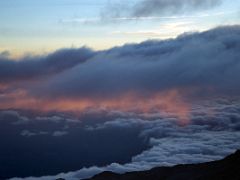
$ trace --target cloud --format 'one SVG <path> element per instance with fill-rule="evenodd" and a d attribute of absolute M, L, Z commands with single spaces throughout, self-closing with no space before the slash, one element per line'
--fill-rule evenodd
<path fill-rule="evenodd" d="M 55 131 L 54 133 L 53 131 L 53 136 L 56 137 L 60 137 L 65 135 L 69 133 L 66 131 Z"/>
<path fill-rule="evenodd" d="M 210 9 L 219 6 L 222 2 L 222 0 L 180 0 L 182 1 L 176 0 L 139 0 L 134 3 L 130 3 L 126 4 L 127 3 L 123 2 L 122 3 L 118 1 L 114 3 L 109 3 L 106 8 L 105 8 L 101 14 L 102 18 L 106 20 L 118 20 L 123 19 L 134 20 L 130 18 L 134 18 L 136 20 L 141 20 L 141 18 L 153 17 L 154 16 L 159 16 L 159 15 L 163 17 L 166 16 L 183 15 L 187 15 L 194 12 L 195 13 L 199 11 L 202 11 Z"/>
<path fill-rule="evenodd" d="M 20 115 L 17 111 L 11 110 L 6 110 L 4 111 L 0 111 L 0 120 L 3 121 L 6 119 L 9 121 L 7 122 L 10 122 L 15 125 L 27 123 L 31 120 L 28 117 Z"/>
<path fill-rule="evenodd" d="M 28 130 L 23 130 L 23 132 L 22 130 L 20 134 L 21 136 L 30 137 L 35 136 L 48 135 L 52 135 L 54 137 L 61 137 L 66 135 L 69 133 L 66 131 L 55 131 L 51 134 L 50 132 L 42 131 L 36 132 L 32 132 Z"/>
<path fill-rule="evenodd" d="M 0 53 L 0 58 L 6 58 L 10 56 L 10 52 L 6 50 L 1 52 Z"/>
<path fill-rule="evenodd" d="M 239 89 L 237 76 L 240 66 L 238 59 L 239 55 L 239 45 L 240 37 L 239 33 L 240 29 L 239 26 L 231 26 L 229 27 L 223 27 L 200 33 L 184 34 L 175 39 L 171 39 L 162 41 L 148 41 L 138 44 L 131 44 L 99 52 L 95 56 L 85 63 L 76 66 L 70 70 L 46 81 L 32 90 L 38 95 L 42 96 L 41 92 L 47 92 L 50 97 L 56 97 L 60 96 L 67 97 L 102 97 L 117 96 L 129 92 L 151 93 L 178 88 L 187 88 L 196 87 L 199 89 L 203 88 L 204 90 L 212 88 L 220 92 L 226 91 L 238 93 Z M 42 95 L 47 96 L 45 93 Z"/>
<path fill-rule="evenodd" d="M 132 156 L 129 162 L 118 163 L 114 161 L 108 165 L 94 166 L 87 168 L 83 168 L 78 171 L 60 174 L 54 177 L 64 177 L 68 179 L 78 179 L 91 176 L 102 171 L 109 170 L 122 173 L 123 172 L 148 169 L 156 166 L 203 162 L 222 158 L 239 148 L 240 113 L 239 100 L 240 84 L 239 80 L 240 64 L 239 58 L 240 54 L 240 26 L 226 26 L 199 33 L 185 33 L 176 38 L 162 41 L 147 41 L 137 44 L 130 44 L 101 51 L 96 51 L 81 49 L 66 49 L 46 56 L 32 57 L 15 61 L 5 58 L 0 61 L 0 95 L 0 109 L 17 109 L 0 113 L 2 133 L 14 132 L 14 136 L 21 136 L 38 138 L 44 142 L 49 138 L 50 150 L 52 142 L 56 143 L 58 138 L 52 138 L 37 136 L 39 133 L 48 132 L 48 135 L 59 137 L 68 134 L 61 139 L 67 143 L 73 143 L 66 138 L 71 138 L 77 132 L 81 141 L 86 142 L 91 137 L 91 133 L 96 133 L 98 138 L 90 150 L 99 147 L 99 141 L 103 142 L 107 138 L 112 142 L 113 134 L 119 134 L 122 138 L 128 132 L 136 132 L 139 137 L 134 139 L 133 143 L 140 139 L 148 144 L 149 148 Z M 68 114 L 91 121 L 84 130 L 78 126 L 85 126 L 83 122 L 76 125 L 78 118 L 73 118 Z M 178 125 L 181 118 L 190 118 L 186 123 Z M 96 113 L 95 119 L 87 118 L 88 113 Z M 34 138 L 21 138 L 26 144 Z M 36 109 L 37 115 L 28 111 Z M 54 179 L 49 176 L 41 179 Z M 78 146 L 79 150 L 86 147 L 85 146 Z M 10 129 L 6 122 L 12 124 Z M 44 110 L 44 115 L 39 111 Z M 100 137 L 101 133 L 106 135 Z M 83 157 L 82 153 L 77 155 Z M 85 52 L 87 55 L 82 58 Z M 70 62 L 65 62 L 67 58 Z M 65 113 L 66 109 L 70 113 Z M 95 158 L 91 156 L 87 158 Z"/>
<path fill-rule="evenodd" d="M 94 166 L 67 173 L 61 173 L 55 176 L 46 176 L 39 178 L 25 178 L 25 180 L 51 179 L 64 178 L 67 180 L 73 180 L 87 178 L 104 171 L 111 171 L 121 173 L 132 171 L 146 170 L 158 166 L 170 166 L 178 164 L 183 164 L 205 162 L 220 159 L 240 148 L 239 137 L 240 139 L 240 114 L 239 100 L 232 101 L 232 100 L 220 98 L 213 99 L 215 100 L 198 102 L 192 109 L 192 120 L 190 124 L 186 126 L 179 126 L 175 118 L 163 118 L 160 114 L 153 119 L 143 118 L 135 118 L 131 117 L 127 118 L 118 118 L 114 120 L 95 124 L 91 126 L 92 128 L 87 127 L 87 131 L 102 132 L 106 132 L 110 130 L 124 133 L 128 130 L 139 130 L 139 138 L 145 139 L 149 143 L 149 148 L 143 151 L 139 154 L 132 157 L 130 162 L 122 164 L 118 163 L 112 163 L 106 166 Z"/>
<path fill-rule="evenodd" d="M 0 83 L 5 83 L 14 82 L 22 80 L 33 80 L 37 78 L 41 78 L 50 76 L 71 68 L 77 65 L 77 64 L 85 62 L 89 57 L 93 56 L 94 52 L 87 48 L 82 48 L 78 49 L 65 49 L 59 50 L 55 52 L 45 56 L 35 56 L 25 57 L 17 60 L 9 59 L 8 56 L 9 52 L 5 52 L 1 53 L 0 58 Z"/>
<path fill-rule="evenodd" d="M 218 11 L 220 12 L 207 12 L 209 13 L 204 12 L 200 12 L 193 15 L 188 14 L 178 15 L 157 15 L 136 17 L 132 16 L 120 16 L 119 12 L 118 15 L 112 15 L 111 17 L 107 11 L 105 16 L 103 12 L 102 17 L 88 18 L 78 18 L 62 19 L 58 22 L 62 25 L 71 25 L 73 26 L 85 24 L 83 25 L 101 25 L 104 23 L 113 23 L 111 22 L 117 23 L 130 22 L 130 21 L 134 22 L 145 21 L 162 21 L 167 20 L 169 21 L 174 20 L 178 20 L 182 21 L 187 20 L 194 20 L 203 18 L 218 17 L 223 16 L 229 14 L 235 14 L 239 12 L 237 11 L 232 11 L 224 12 Z M 123 11 L 121 8 L 121 12 Z M 161 25 L 161 27 L 163 26 L 165 25 Z"/>
<path fill-rule="evenodd" d="M 111 161 L 122 162 L 126 162 L 134 154 L 142 151 L 144 147 L 135 130 L 126 130 L 123 134 L 120 130 L 116 135 L 111 129 L 100 132 L 94 131 L 89 131 L 84 129 L 85 124 L 89 126 L 92 123 L 105 121 L 111 119 L 112 114 L 107 117 L 103 115 L 81 116 L 82 123 L 78 123 L 68 120 L 63 120 L 72 117 L 68 114 L 51 113 L 40 116 L 41 113 L 37 113 L 32 111 L 0 111 L 0 139 L 2 143 L 0 146 L 2 153 L 0 158 L 2 159 L 1 163 L 3 167 L 0 170 L 1 178 L 5 179 L 16 176 L 26 177 L 32 175 L 40 176 L 48 174 L 55 174 L 64 171 L 68 171 L 86 166 L 98 165 L 111 163 Z M 27 117 L 29 121 L 16 124 L 13 122 L 21 122 L 21 117 Z M 40 169 L 37 174 L 33 173 L 35 169 Z M 32 163 L 33 161 L 32 156 L 38 163 Z M 13 158 L 15 160 L 10 162 L 9 157 Z M 20 165 L 23 161 L 26 162 L 24 166 Z M 129 146 L 124 146 L 127 140 Z M 111 152 L 108 152 L 109 148 L 111 148 Z M 110 156 L 113 158 L 106 158 Z"/>
<path fill-rule="evenodd" d="M 12 110 L 6 110 L 4 111 L 0 111 L 0 118 L 5 119 L 3 118 L 11 119 L 11 118 L 15 120 L 11 122 L 11 124 L 16 125 L 27 125 L 37 123 L 46 123 L 63 124 L 78 124 L 82 122 L 79 119 L 75 118 L 71 118 L 57 115 L 49 116 L 40 116 L 32 117 L 30 118 L 25 115 L 20 115 L 19 112 Z"/>
<path fill-rule="evenodd" d="M 216 96 L 238 96 L 240 91 L 240 84 L 238 76 L 240 69 L 239 54 L 240 26 L 226 26 L 199 33 L 186 33 L 181 35 L 174 39 L 169 39 L 160 41 L 154 40 L 147 41 L 137 44 L 128 44 L 102 51 L 91 51 L 84 49 L 69 49 L 35 59 L 24 61 L 14 61 L 6 60 L 1 63 L 6 64 L 10 66 L 2 66 L 1 77 L 3 84 L 0 88 L 1 109 L 32 109 L 38 111 L 68 111 L 82 113 L 87 111 L 96 109 L 107 110 L 140 112 L 151 111 L 171 111 L 178 117 L 182 119 L 188 119 L 188 112 L 191 107 L 191 103 L 197 99 L 202 98 L 210 98 Z M 32 77 L 44 77 L 33 81 L 28 79 Z M 89 58 L 81 60 L 85 52 Z M 13 81 L 18 81 L 22 83 L 11 84 Z M 66 63 L 66 59 L 70 61 L 75 63 Z M 29 80 L 20 81 L 25 77 Z M 48 73 L 54 71 L 54 76 Z M 44 71 L 44 66 L 49 67 Z M 63 72 L 58 70 L 64 68 Z M 45 63 L 50 61 L 55 63 Z M 34 64 L 34 68 L 29 65 Z"/>
<path fill-rule="evenodd" d="M 22 136 L 29 137 L 43 135 L 47 135 L 50 133 L 42 131 L 38 132 L 32 132 L 28 130 L 24 130 L 19 134 Z"/>
<path fill-rule="evenodd" d="M 190 12 L 200 10 L 204 10 L 218 6 L 221 2 L 221 0 L 200 0 L 202 1 L 196 0 L 180 0 L 182 1 L 176 0 L 141 0 L 141 1 L 137 3 L 134 7 L 132 11 L 132 15 L 137 17 L 146 16 L 157 14 L 171 15 L 175 14 L 179 14 L 183 13 L 186 14 Z"/>
<path fill-rule="evenodd" d="M 80 119 L 75 118 L 71 118 L 63 115 L 54 115 L 42 116 L 38 116 L 41 114 L 36 114 L 33 112 L 29 111 L 23 112 L 15 110 L 2 110 L 4 111 L 0 111 L 0 123 L 2 126 L 5 125 L 5 130 L 10 128 L 11 129 L 15 129 L 16 132 L 19 132 L 19 136 L 20 135 L 24 137 L 34 137 L 38 136 L 45 135 L 56 137 L 61 137 L 68 134 L 69 132 L 65 130 L 71 129 L 74 125 L 74 127 L 80 127 L 81 123 Z"/>

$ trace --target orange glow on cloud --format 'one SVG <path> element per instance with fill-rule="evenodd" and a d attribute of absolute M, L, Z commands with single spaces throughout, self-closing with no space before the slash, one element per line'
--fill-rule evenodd
<path fill-rule="evenodd" d="M 189 117 L 190 105 L 183 101 L 181 94 L 179 90 L 173 89 L 165 92 L 153 93 L 152 95 L 144 96 L 138 93 L 131 92 L 120 96 L 116 98 L 104 98 L 94 99 L 90 98 L 72 99 L 66 99 L 48 100 L 34 97 L 30 97 L 26 92 L 20 90 L 13 93 L 2 95 L 0 97 L 1 102 L 0 107 L 2 109 L 16 109 L 35 110 L 44 112 L 49 111 L 77 112 L 82 113 L 89 109 L 103 109 L 111 111 L 114 110 L 125 112 L 147 113 L 156 112 L 161 112 L 173 115 L 179 119 L 181 124 L 187 124 L 189 121 Z"/>

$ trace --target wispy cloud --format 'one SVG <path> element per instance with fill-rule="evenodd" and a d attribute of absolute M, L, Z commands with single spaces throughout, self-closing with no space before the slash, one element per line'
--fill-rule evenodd
<path fill-rule="evenodd" d="M 200 0 L 202 1 L 196 0 L 180 0 L 182 1 L 176 0 L 141 0 L 140 2 L 136 3 L 134 7 L 132 8 L 131 13 L 134 16 L 139 16 L 157 14 L 182 14 L 182 13 L 186 14 L 193 11 L 204 10 L 215 7 L 221 4 L 222 0 Z"/>
<path fill-rule="evenodd" d="M 236 11 L 230 11 L 226 12 L 218 11 L 220 12 L 208 13 L 200 13 L 193 15 L 182 15 L 162 16 L 135 16 L 131 17 L 127 16 L 115 17 L 110 17 L 106 18 L 102 17 L 84 18 L 80 18 L 64 19 L 60 19 L 59 22 L 61 24 L 81 24 L 92 25 L 94 24 L 103 25 L 107 23 L 129 22 L 134 21 L 134 22 L 151 21 L 158 21 L 173 20 L 177 20 L 196 19 L 200 19 L 212 17 L 225 16 L 225 15 L 239 13 Z"/>
<path fill-rule="evenodd" d="M 201 0 L 203 1 L 195 0 L 181 0 L 183 1 L 175 0 L 141 0 L 133 4 L 120 3 L 112 4 L 108 5 L 102 13 L 102 17 L 106 19 L 126 17 L 132 18 L 141 17 L 150 17 L 154 15 L 166 16 L 183 15 L 188 15 L 190 11 L 191 13 L 196 12 L 212 8 L 217 6 L 221 4 L 222 0 Z"/>
<path fill-rule="evenodd" d="M 194 21 L 192 21 L 186 20 L 188 21 L 184 21 L 178 22 L 180 21 L 175 22 L 163 23 L 157 28 L 153 29 L 140 30 L 134 31 L 115 31 L 111 32 L 112 35 L 116 35 L 133 36 L 139 36 L 149 38 L 157 38 L 164 39 L 173 38 L 185 32 L 199 32 L 207 29 L 197 27 Z"/>

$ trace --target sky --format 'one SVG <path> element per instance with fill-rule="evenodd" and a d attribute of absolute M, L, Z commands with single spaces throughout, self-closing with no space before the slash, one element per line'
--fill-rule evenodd
<path fill-rule="evenodd" d="M 144 0 L 132 0 L 128 1 L 110 0 L 91 0 L 87 1 L 77 0 L 46 0 L 42 1 L 20 0 L 11 0 L 5 1 L 1 0 L 0 3 L 0 51 L 10 51 L 13 56 L 18 56 L 29 53 L 38 54 L 47 53 L 60 48 L 67 47 L 76 47 L 87 46 L 99 50 L 127 43 L 138 42 L 148 39 L 163 39 L 175 37 L 182 33 L 192 31 L 203 31 L 221 25 L 237 24 L 239 20 L 240 1 L 223 0 L 218 2 L 210 1 L 213 5 L 205 4 L 202 8 L 190 7 L 182 7 L 183 11 L 178 11 L 168 5 L 160 5 L 166 9 L 159 9 L 152 12 L 138 14 L 132 14 L 131 9 L 138 6 Z"/>
<path fill-rule="evenodd" d="M 144 170 L 160 166 L 171 166 L 179 164 L 199 163 L 222 159 L 240 148 L 240 81 L 239 77 L 240 67 L 240 24 L 239 1 L 219 0 L 138 0 L 131 1 L 109 0 L 104 1 L 50 0 L 41 1 L 23 0 L 0 0 L 0 158 L 0 179 L 23 180 L 50 180 L 60 178 L 68 180 L 77 180 L 87 178 L 104 171 L 111 171 L 119 173 Z"/>

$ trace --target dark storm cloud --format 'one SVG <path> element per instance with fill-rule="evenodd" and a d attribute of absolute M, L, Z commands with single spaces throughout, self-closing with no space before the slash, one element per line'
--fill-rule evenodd
<path fill-rule="evenodd" d="M 94 52 L 89 49 L 85 48 L 81 48 L 79 49 L 65 49 L 59 50 L 51 54 L 45 56 L 41 56 L 25 57 L 20 59 L 14 60 L 8 58 L 9 52 L 2 52 L 0 55 L 0 83 L 6 83 L 13 82 L 21 80 L 25 80 L 34 79 L 41 77 L 46 77 L 50 75 L 58 73 L 77 65 L 77 64 L 85 62 L 86 60 L 94 55 Z"/>
<path fill-rule="evenodd" d="M 228 27 L 222 27 L 201 33 L 184 34 L 175 39 L 171 39 L 162 41 L 148 41 L 138 44 L 131 44 L 122 46 L 99 52 L 87 62 L 77 65 L 73 68 L 45 81 L 30 92 L 43 96 L 56 97 L 106 97 L 119 95 L 133 91 L 135 92 L 150 93 L 177 88 L 190 88 L 195 87 L 200 95 L 203 91 L 205 95 L 214 90 L 214 93 L 239 94 L 240 90 L 240 79 L 238 78 L 240 70 L 240 63 L 239 59 L 240 53 L 240 26 L 230 26 Z"/>

